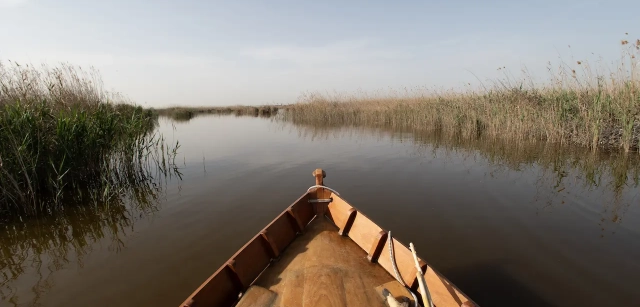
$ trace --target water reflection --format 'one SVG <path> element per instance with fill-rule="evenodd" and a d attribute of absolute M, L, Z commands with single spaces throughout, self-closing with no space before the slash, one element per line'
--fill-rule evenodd
<path fill-rule="evenodd" d="M 565 196 L 580 191 L 599 191 L 603 200 L 602 218 L 615 223 L 620 221 L 626 210 L 637 198 L 640 172 L 638 155 L 632 154 L 592 151 L 542 142 L 514 142 L 506 143 L 499 140 L 452 138 L 438 134 L 416 133 L 413 138 L 417 143 L 430 147 L 433 152 L 442 149 L 469 158 L 480 157 L 490 162 L 494 167 L 494 172 L 503 168 L 514 171 L 535 173 L 537 196 L 533 201 L 540 204 L 542 209 L 548 210 L 555 206 L 565 204 Z"/>
<path fill-rule="evenodd" d="M 201 116 L 224 116 L 233 115 L 237 117 L 244 116 L 268 118 L 277 115 L 281 106 L 269 105 L 271 106 L 261 106 L 257 107 L 249 106 L 222 107 L 202 108 L 170 108 L 162 109 L 157 111 L 160 116 L 168 118 L 176 122 L 187 122 L 196 117 Z"/>
<path fill-rule="evenodd" d="M 96 248 L 105 247 L 111 253 L 117 253 L 124 249 L 127 236 L 133 232 L 137 221 L 150 218 L 159 210 L 159 205 L 165 195 L 165 186 L 173 180 L 180 180 L 181 173 L 174 163 L 171 167 L 147 160 L 157 166 L 138 169 L 133 178 L 140 179 L 137 183 L 119 191 L 105 202 L 100 198 L 93 198 L 93 203 L 83 206 L 71 206 L 62 213 L 23 221 L 0 224 L 0 301 L 7 302 L 15 306 L 27 303 L 35 306 L 40 305 L 41 296 L 48 292 L 55 284 L 55 276 L 57 272 L 75 268 L 82 268 L 86 257 Z"/>
<path fill-rule="evenodd" d="M 177 187 L 163 172 L 152 174 L 154 184 L 131 193 L 121 193 L 117 201 L 70 211 L 64 215 L 3 226 L 0 236 L 0 301 L 17 305 L 33 303 L 49 306 L 92 305 L 127 306 L 176 306 L 241 246 L 312 184 L 310 171 L 319 166 L 328 170 L 327 183 L 387 230 L 393 230 L 400 239 L 423 247 L 426 259 L 483 306 L 545 305 L 628 306 L 640 299 L 634 283 L 640 270 L 636 263 L 640 253 L 638 227 L 640 211 L 637 205 L 639 163 L 637 156 L 587 151 L 536 142 L 503 143 L 486 138 L 464 139 L 453 134 L 360 127 L 314 127 L 284 123 L 272 118 L 223 116 L 198 116 L 186 123 L 175 123 L 162 117 L 158 132 L 181 145 L 177 161 L 183 164 L 184 177 Z"/>
<path fill-rule="evenodd" d="M 535 205 L 542 211 L 551 211 L 554 207 L 566 204 L 567 198 L 582 191 L 586 193 L 600 193 L 599 198 L 603 200 L 598 223 L 604 232 L 604 222 L 620 223 L 629 207 L 638 202 L 640 179 L 640 156 L 636 154 L 626 154 L 621 152 L 595 151 L 544 142 L 524 141 L 510 142 L 478 136 L 474 138 L 464 137 L 458 134 L 439 131 L 399 130 L 391 128 L 350 127 L 338 126 L 317 126 L 294 124 L 299 137 L 312 140 L 339 138 L 361 138 L 363 134 L 374 135 L 379 139 L 388 138 L 397 142 L 413 143 L 412 155 L 443 159 L 448 162 L 465 165 L 469 170 L 476 167 L 481 160 L 491 166 L 484 175 L 492 178 L 503 176 L 509 171 L 518 172 L 535 179 L 532 183 L 536 188 L 536 196 L 529 202 Z M 287 129 L 291 124 L 281 122 L 280 129 Z"/>

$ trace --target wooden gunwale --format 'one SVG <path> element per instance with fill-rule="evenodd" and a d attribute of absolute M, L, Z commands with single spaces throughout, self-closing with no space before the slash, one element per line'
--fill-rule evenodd
<path fill-rule="evenodd" d="M 287 248 L 312 220 L 320 216 L 327 217 L 339 230 L 339 234 L 348 237 L 367 253 L 369 261 L 377 263 L 395 278 L 388 250 L 388 231 L 383 229 L 341 197 L 324 188 L 318 188 L 304 194 L 288 207 L 241 248 L 182 303 L 180 307 L 231 306 L 237 303 L 240 297 L 256 280 Z M 461 306 L 474 306 L 474 302 L 435 269 L 420 258 L 418 259 L 434 303 L 438 307 Z M 418 291 L 417 271 L 410 249 L 394 237 L 393 242 L 396 264 L 402 278 L 413 291 Z M 321 185 L 325 174 L 322 170 L 318 169 L 313 174 L 316 179 L 316 184 Z M 332 202 L 328 204 L 309 203 L 308 199 L 333 198 Z M 275 237 L 283 233 L 283 237 Z M 370 285 L 375 287 L 380 285 Z"/>

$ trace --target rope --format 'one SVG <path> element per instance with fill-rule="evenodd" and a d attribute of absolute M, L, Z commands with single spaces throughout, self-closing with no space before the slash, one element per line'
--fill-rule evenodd
<path fill-rule="evenodd" d="M 391 231 L 389 231 L 388 234 L 388 238 L 389 244 L 388 244 L 390 256 L 390 258 L 395 274 L 396 279 L 405 287 L 408 289 L 411 294 L 413 298 L 415 303 L 414 306 L 416 307 L 420 307 L 417 297 L 406 284 L 400 275 L 399 271 L 398 270 L 395 258 L 392 236 L 391 235 Z"/>
<path fill-rule="evenodd" d="M 329 190 L 335 194 L 339 196 L 341 195 L 336 191 L 330 188 L 323 185 L 315 185 L 308 188 L 307 192 L 310 192 L 312 189 L 317 188 L 323 188 Z"/>

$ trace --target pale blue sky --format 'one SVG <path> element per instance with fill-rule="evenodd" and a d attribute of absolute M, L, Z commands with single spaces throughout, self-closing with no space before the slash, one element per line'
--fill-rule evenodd
<path fill-rule="evenodd" d="M 108 88 L 122 92 L 138 103 L 148 106 L 256 104 L 294 102 L 300 93 L 308 91 L 373 91 L 383 89 L 421 86 L 458 87 L 467 82 L 478 83 L 474 74 L 483 80 L 498 77 L 497 67 L 506 66 L 516 74 L 524 64 L 539 78 L 546 78 L 546 64 L 561 56 L 566 60 L 588 58 L 593 53 L 610 61 L 620 57 L 619 42 L 627 31 L 633 42 L 640 33 L 640 1 L 334 1 L 136 1 L 0 0 L 0 59 L 34 63 L 64 61 L 84 66 L 93 66 L 99 69 Z"/>

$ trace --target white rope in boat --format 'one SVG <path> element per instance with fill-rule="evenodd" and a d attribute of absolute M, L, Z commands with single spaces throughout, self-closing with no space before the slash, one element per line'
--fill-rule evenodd
<path fill-rule="evenodd" d="M 336 191 L 335 190 L 323 185 L 315 185 L 308 188 L 307 192 L 310 192 L 312 189 L 317 188 L 323 188 L 328 190 L 339 196 L 341 195 Z"/>
<path fill-rule="evenodd" d="M 400 275 L 399 271 L 398 270 L 395 258 L 392 236 L 391 235 L 391 231 L 389 231 L 388 234 L 388 242 L 389 242 L 388 246 L 390 255 L 390 259 L 395 273 L 395 276 L 398 282 L 408 289 L 411 294 L 413 297 L 415 303 L 414 304 L 415 307 L 420 307 L 417 297 L 406 284 Z"/>

